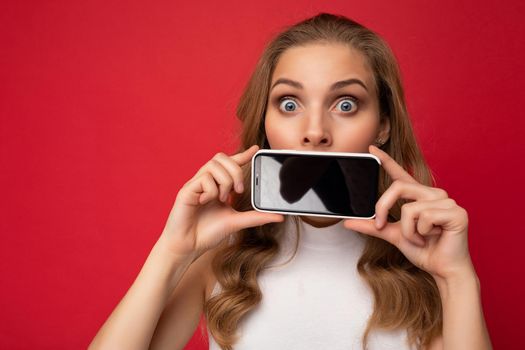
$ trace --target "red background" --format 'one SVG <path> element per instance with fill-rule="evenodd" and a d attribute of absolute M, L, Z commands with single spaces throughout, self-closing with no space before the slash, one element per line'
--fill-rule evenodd
<path fill-rule="evenodd" d="M 266 1 L 248 5 L 245 1 L 154 1 L 49 1 L 5 1 L 0 5 L 1 235 L 0 349 L 69 349 L 86 347 L 133 281 L 164 226 L 178 189 L 219 150 L 231 154 L 237 147 L 235 105 L 265 43 L 284 26 L 323 11 L 342 14 L 354 18 L 385 37 L 400 60 L 409 108 L 418 138 L 439 185 L 469 213 L 470 249 L 481 283 L 485 316 L 495 349 L 525 349 L 522 327 L 525 288 L 521 269 L 523 254 L 523 109 L 525 9 L 522 1 L 289 1 Z M 207 346 L 195 335 L 186 349 L 203 349 Z"/>

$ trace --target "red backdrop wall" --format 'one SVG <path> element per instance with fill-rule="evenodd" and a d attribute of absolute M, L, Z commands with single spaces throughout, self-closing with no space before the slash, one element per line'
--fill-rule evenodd
<path fill-rule="evenodd" d="M 298 1 L 267 0 L 247 5 L 246 1 L 102 1 L 5 1 L 0 6 L 1 227 L 0 349 L 69 349 L 86 347 L 133 281 L 162 229 L 179 188 L 219 150 L 231 154 L 237 147 L 235 105 L 265 43 L 285 26 L 322 11 L 342 14 L 354 18 L 385 37 L 400 60 L 412 120 L 421 146 L 439 183 L 469 214 L 470 249 L 481 283 L 484 312 L 495 349 L 525 349 L 521 325 L 525 313 L 522 263 L 524 240 L 523 232 L 523 108 L 525 9 L 522 1 Z M 207 349 L 197 333 L 186 349 Z"/>

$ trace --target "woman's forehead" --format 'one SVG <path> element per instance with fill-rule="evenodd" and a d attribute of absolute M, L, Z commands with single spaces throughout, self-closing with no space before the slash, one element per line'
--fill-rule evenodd
<path fill-rule="evenodd" d="M 312 86 L 329 88 L 334 82 L 352 78 L 362 80 L 370 92 L 374 85 L 374 75 L 368 64 L 364 55 L 359 51 L 342 44 L 310 44 L 305 46 L 299 46 L 290 48 L 283 52 L 278 61 L 272 76 L 272 86 L 278 79 L 285 78 L 300 82 L 307 89 Z"/>

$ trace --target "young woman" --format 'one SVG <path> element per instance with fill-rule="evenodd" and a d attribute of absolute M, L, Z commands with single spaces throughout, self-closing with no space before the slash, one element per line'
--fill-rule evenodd
<path fill-rule="evenodd" d="M 490 349 L 491 345 L 482 312 L 479 282 L 469 254 L 467 237 L 468 213 L 448 196 L 445 190 L 433 187 L 433 179 L 416 142 L 407 112 L 397 63 L 387 44 L 375 33 L 348 18 L 323 13 L 290 27 L 269 43 L 257 65 L 238 106 L 237 114 L 243 124 L 239 152 L 231 156 L 219 152 L 180 189 L 163 231 L 134 283 L 93 340 L 90 349 L 182 349 L 193 334 L 204 311 L 210 338 L 210 349 L 376 349 Z M 273 214 L 254 211 L 250 203 L 250 160 L 259 148 L 347 152 L 370 152 L 381 159 L 380 191 L 374 220 L 352 220 Z"/>

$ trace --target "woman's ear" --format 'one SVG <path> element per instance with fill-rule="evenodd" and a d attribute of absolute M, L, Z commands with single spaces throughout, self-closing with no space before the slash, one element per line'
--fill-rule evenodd
<path fill-rule="evenodd" d="M 383 116 L 382 115 L 380 124 L 379 131 L 377 138 L 383 140 L 383 144 L 384 143 L 389 139 L 390 135 L 390 118 L 387 116 Z"/>

